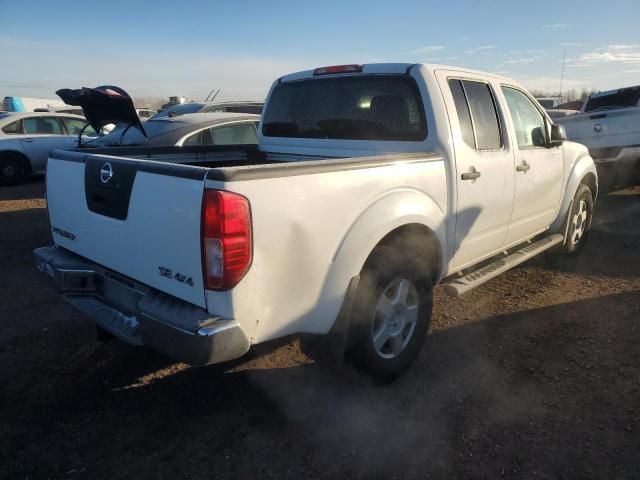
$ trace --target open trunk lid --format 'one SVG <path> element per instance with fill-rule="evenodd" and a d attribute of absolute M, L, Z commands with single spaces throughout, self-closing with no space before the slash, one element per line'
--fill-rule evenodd
<path fill-rule="evenodd" d="M 103 127 L 109 124 L 125 124 L 134 127 L 146 136 L 146 134 L 131 98 L 123 89 L 115 86 L 100 86 L 95 88 L 67 89 L 61 89 L 55 92 L 67 105 L 80 106 L 89 124 L 98 132 Z"/>
<path fill-rule="evenodd" d="M 55 151 L 50 154 L 47 172 L 47 199 L 52 233 L 55 244 L 93 261 L 108 269 L 196 305 L 206 307 L 202 272 L 201 249 L 201 211 L 206 168 L 142 160 L 132 160 L 104 155 L 88 155 L 82 152 Z"/>

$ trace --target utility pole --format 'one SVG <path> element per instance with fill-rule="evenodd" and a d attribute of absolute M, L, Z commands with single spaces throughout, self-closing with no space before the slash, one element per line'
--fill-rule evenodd
<path fill-rule="evenodd" d="M 562 70 L 560 82 L 560 96 L 562 96 L 563 82 L 564 74 L 565 70 L 566 56 L 566 49 L 565 47 L 564 51 L 562 67 Z"/>

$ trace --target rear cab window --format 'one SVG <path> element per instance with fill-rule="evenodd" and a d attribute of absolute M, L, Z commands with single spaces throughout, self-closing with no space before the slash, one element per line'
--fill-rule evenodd
<path fill-rule="evenodd" d="M 276 85 L 269 100 L 269 108 L 265 110 L 261 133 L 267 137 L 362 140 L 403 141 L 423 141 L 427 135 L 427 128 L 422 101 L 415 81 L 407 75 L 375 75 L 344 76 L 329 78 L 319 78 L 291 81 Z"/>

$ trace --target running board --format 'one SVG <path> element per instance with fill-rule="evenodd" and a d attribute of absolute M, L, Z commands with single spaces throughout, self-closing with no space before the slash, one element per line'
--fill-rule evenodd
<path fill-rule="evenodd" d="M 450 296 L 457 297 L 479 286 L 506 271 L 562 242 L 564 238 L 562 234 L 554 234 L 543 238 L 522 248 L 479 269 L 461 277 L 455 279 L 444 285 L 445 292 Z"/>

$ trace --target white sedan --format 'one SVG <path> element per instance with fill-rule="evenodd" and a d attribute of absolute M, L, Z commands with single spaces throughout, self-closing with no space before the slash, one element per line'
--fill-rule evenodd
<path fill-rule="evenodd" d="M 44 173 L 46 166 L 48 154 L 51 150 L 75 148 L 77 146 L 78 136 L 87 123 L 83 116 L 67 114 L 60 114 L 52 112 L 26 112 L 22 113 L 0 113 L 0 185 L 7 185 L 14 184 L 33 174 Z M 95 131 L 89 126 L 85 131 L 88 136 L 96 136 Z"/>

